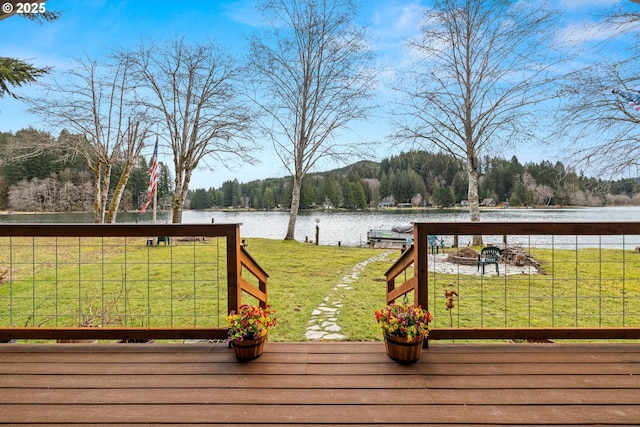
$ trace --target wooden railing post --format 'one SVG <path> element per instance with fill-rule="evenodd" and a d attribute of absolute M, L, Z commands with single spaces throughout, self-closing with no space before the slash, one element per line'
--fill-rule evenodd
<path fill-rule="evenodd" d="M 414 263 L 415 287 L 415 299 L 414 304 L 419 305 L 426 309 L 428 308 L 428 252 L 427 233 L 424 224 L 414 224 Z"/>
<path fill-rule="evenodd" d="M 268 300 L 266 299 L 268 294 L 267 289 L 267 284 L 266 280 L 260 279 L 259 280 L 259 289 L 264 293 L 265 297 L 264 301 L 260 301 L 259 305 L 263 308 L 266 308 L 268 305 Z"/>
<path fill-rule="evenodd" d="M 241 246 L 239 225 L 236 225 L 232 233 L 227 236 L 227 272 L 228 294 L 228 311 L 237 311 L 241 303 L 241 292 L 242 292 L 240 284 L 241 270 L 241 265 L 240 250 Z"/>

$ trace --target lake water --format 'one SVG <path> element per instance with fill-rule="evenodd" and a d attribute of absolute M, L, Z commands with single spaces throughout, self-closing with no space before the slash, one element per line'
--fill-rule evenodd
<path fill-rule="evenodd" d="M 296 240 L 303 241 L 308 238 L 311 242 L 315 240 L 316 224 L 320 230 L 320 244 L 354 246 L 365 246 L 367 242 L 367 231 L 372 228 L 380 228 L 389 229 L 395 225 L 417 222 L 469 221 L 469 212 L 445 210 L 413 211 L 409 210 L 386 210 L 384 211 L 340 212 L 301 212 L 298 218 L 295 236 Z M 640 221 L 640 207 L 607 207 L 602 208 L 568 209 L 506 209 L 482 210 L 481 217 L 482 222 L 546 222 L 627 221 Z M 183 223 L 211 223 L 212 219 L 217 223 L 241 223 L 241 237 L 248 238 L 257 237 L 279 239 L 284 239 L 288 221 L 288 212 L 276 211 L 184 211 L 183 216 Z M 0 222 L 16 222 L 21 223 L 38 222 L 61 223 L 92 223 L 92 214 L 0 214 Z M 141 216 L 136 213 L 118 213 L 118 223 L 151 222 L 152 215 L 148 212 Z M 162 212 L 157 215 L 157 222 L 170 222 L 170 214 Z"/>

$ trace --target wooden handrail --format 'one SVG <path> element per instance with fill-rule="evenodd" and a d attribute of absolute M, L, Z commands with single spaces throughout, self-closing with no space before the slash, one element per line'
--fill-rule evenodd
<path fill-rule="evenodd" d="M 0 237 L 127 237 L 172 236 L 222 237 L 233 238 L 239 237 L 239 224 L 228 223 L 204 224 L 96 224 L 74 223 L 70 224 L 38 223 L 33 224 L 1 223 L 0 228 Z"/>
<path fill-rule="evenodd" d="M 400 286 L 396 287 L 395 281 L 397 277 L 406 272 L 409 267 L 414 263 L 415 252 L 414 245 L 411 245 L 408 249 L 404 251 L 398 260 L 385 272 L 387 287 L 387 295 L 386 302 L 389 303 L 415 290 L 415 286 L 416 282 L 413 277 L 404 280 Z"/>
<path fill-rule="evenodd" d="M 563 327 L 543 328 L 535 328 L 436 328 L 432 329 L 429 335 L 429 339 L 451 339 L 455 340 L 470 339 L 497 340 L 512 339 L 512 340 L 523 339 L 530 339 L 534 340 L 539 339 L 607 339 L 611 340 L 628 339 L 640 339 L 640 328 L 628 327 L 599 327 L 595 328 L 583 327 L 577 327 L 567 328 Z"/>
<path fill-rule="evenodd" d="M 568 235 L 640 235 L 640 222 L 512 222 L 415 222 L 413 233 L 426 236 L 429 234 L 448 235 Z"/>
<path fill-rule="evenodd" d="M 268 275 L 243 246 L 240 246 L 239 257 L 241 266 L 249 273 L 258 280 L 258 286 L 257 288 L 245 279 L 241 278 L 240 277 L 241 285 L 240 289 L 258 299 L 260 306 L 264 308 L 268 305 L 267 296 L 267 285 Z"/>
<path fill-rule="evenodd" d="M 414 263 L 414 245 L 411 245 L 408 249 L 403 252 L 398 260 L 385 272 L 385 276 L 389 278 L 393 279 L 401 274 Z"/>
<path fill-rule="evenodd" d="M 37 327 L 1 327 L 0 332 L 0 339 L 30 339 L 65 340 L 93 339 L 108 340 L 140 340 L 163 339 L 227 339 L 227 328 L 214 328 L 196 327 L 192 328 L 166 327 L 143 328 L 137 327 L 106 327 L 102 328 L 80 327 L 57 328 Z"/>

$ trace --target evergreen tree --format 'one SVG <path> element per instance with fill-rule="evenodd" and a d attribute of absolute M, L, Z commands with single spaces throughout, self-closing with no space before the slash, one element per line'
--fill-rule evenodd
<path fill-rule="evenodd" d="M 20 97 L 10 90 L 10 87 L 20 87 L 25 84 L 33 83 L 39 78 L 50 72 L 51 69 L 46 67 L 42 68 L 35 67 L 34 65 L 18 59 L 5 57 L 0 57 L 0 97 L 8 95 L 18 100 Z"/>
<path fill-rule="evenodd" d="M 510 206 L 522 206 L 522 201 L 520 198 L 520 197 L 516 191 L 515 191 L 508 197 L 510 198 L 506 201 L 508 202 Z"/>
<path fill-rule="evenodd" d="M 379 192 L 380 197 L 383 199 L 391 195 L 389 180 L 387 173 L 383 170 L 381 174 Z M 382 170 L 382 165 L 381 168 Z"/>
<path fill-rule="evenodd" d="M 363 187 L 361 181 L 359 181 L 350 183 L 350 195 L 351 201 L 353 208 L 360 209 L 365 209 L 367 202 L 365 192 Z"/>
<path fill-rule="evenodd" d="M 447 186 L 439 186 L 434 189 L 432 197 L 435 204 L 439 206 L 446 207 L 453 206 L 455 203 L 455 196 L 451 188 Z"/>
<path fill-rule="evenodd" d="M 306 209 L 314 204 L 316 197 L 316 191 L 313 185 L 313 178 L 307 175 L 302 179 L 302 183 L 300 191 L 300 205 L 299 205 L 301 209 Z"/>
<path fill-rule="evenodd" d="M 250 207 L 256 209 L 263 209 L 262 196 L 262 191 L 261 186 L 257 185 L 259 186 L 254 186 L 251 190 L 249 194 L 250 203 Z"/>
<path fill-rule="evenodd" d="M 159 166 L 158 185 L 157 189 L 158 193 L 158 201 L 162 200 L 163 209 L 168 209 L 171 205 L 171 200 L 173 196 L 173 181 L 174 181 L 169 168 L 164 162 L 159 162 Z"/>
<path fill-rule="evenodd" d="M 190 194 L 190 209 L 207 209 L 213 207 L 213 202 L 209 192 L 203 189 L 197 189 Z"/>
<path fill-rule="evenodd" d="M 262 197 L 262 205 L 264 209 L 270 210 L 275 208 L 275 199 L 273 191 L 271 187 L 266 187 L 264 191 L 264 193 Z"/>

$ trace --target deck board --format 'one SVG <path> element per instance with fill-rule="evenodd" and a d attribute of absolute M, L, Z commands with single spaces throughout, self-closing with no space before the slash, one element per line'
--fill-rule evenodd
<path fill-rule="evenodd" d="M 51 345 L 5 344 L 0 346 L 0 422 L 12 424 L 162 424 L 243 425 L 321 424 L 450 425 L 488 424 L 499 425 L 626 425 L 640 423 L 640 344 L 525 344 L 467 345 L 431 344 L 417 364 L 402 365 L 389 360 L 380 341 L 364 343 L 268 343 L 263 356 L 253 362 L 237 363 L 232 352 L 225 344 L 166 345 L 162 344 Z"/>

